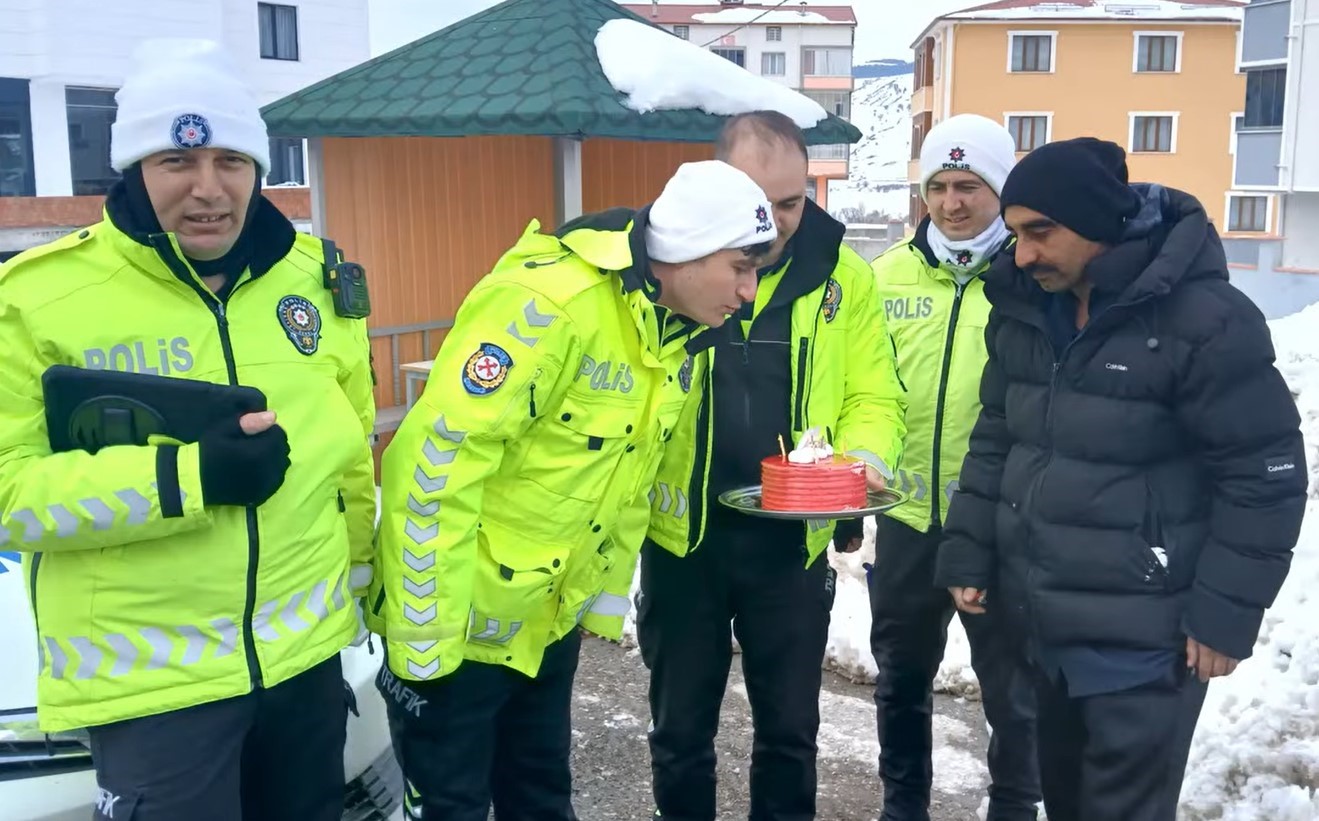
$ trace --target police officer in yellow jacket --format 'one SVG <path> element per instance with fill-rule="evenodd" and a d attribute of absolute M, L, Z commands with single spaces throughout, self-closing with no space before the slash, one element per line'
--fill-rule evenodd
<path fill-rule="evenodd" d="M 260 177 L 269 169 L 268 138 L 255 100 L 217 44 L 202 41 L 147 42 L 118 95 L 110 162 L 124 175 L 108 194 L 104 221 L 0 265 L 0 548 L 21 551 L 41 649 L 38 716 L 46 731 L 88 728 L 99 788 L 96 818 L 141 821 L 338 820 L 342 813 L 346 702 L 338 654 L 360 631 L 353 596 L 369 584 L 374 506 L 373 468 L 369 440 L 374 414 L 367 334 L 363 320 L 338 316 L 326 279 L 321 241 L 301 234 L 260 193 Z M 153 443 L 51 453 L 44 408 L 42 373 L 56 364 L 251 386 L 264 392 L 271 412 L 227 419 L 191 443 Z"/>
<path fill-rule="evenodd" d="M 835 529 L 830 521 L 793 522 L 752 518 L 719 505 L 717 495 L 736 487 L 760 484 L 759 461 L 778 450 L 778 437 L 794 442 L 812 426 L 832 436 L 833 444 L 867 461 L 875 486 L 892 476 L 902 448 L 904 399 L 870 266 L 842 242 L 844 227 L 806 198 L 807 153 L 802 132 L 792 120 L 777 112 L 756 112 L 731 119 L 721 135 L 716 153 L 757 180 L 772 202 L 780 236 L 762 270 L 755 303 L 746 305 L 700 362 L 704 388 L 666 452 L 655 489 L 650 532 L 653 541 L 643 548 L 637 631 L 642 655 L 651 672 L 650 693 L 653 729 L 649 736 L 658 817 L 683 821 L 715 821 L 715 734 L 731 661 L 730 621 L 740 645 L 755 734 L 750 777 L 751 819 L 803 819 L 815 816 L 818 695 L 836 578 L 823 554 Z"/>
<path fill-rule="evenodd" d="M 386 637 L 387 659 L 377 682 L 387 700 L 395 745 L 407 782 L 405 805 L 414 818 L 485 821 L 492 801 L 500 821 L 573 819 L 569 763 L 571 690 L 580 644 L 579 627 L 609 639 L 619 638 L 637 555 L 649 516 L 648 498 L 658 461 L 693 385 L 693 357 L 706 333 L 756 294 L 755 267 L 777 234 L 763 192 L 745 174 L 713 160 L 682 166 L 654 204 L 635 213 L 621 209 L 580 218 L 547 235 L 535 222 L 466 298 L 435 362 L 426 390 L 384 455 L 378 583 L 369 603 L 368 624 Z"/>
<path fill-rule="evenodd" d="M 999 192 L 1015 162 L 1015 141 L 1003 126 L 979 115 L 962 114 L 943 121 L 925 137 L 920 157 L 922 194 L 930 210 L 910 240 L 897 244 L 873 262 L 909 401 L 903 463 L 896 481 L 909 500 L 878 519 L 870 593 L 872 609 L 872 649 L 878 668 L 876 695 L 884 800 L 883 821 L 927 821 L 932 781 L 931 756 L 932 687 L 944 650 L 953 604 L 945 589 L 934 587 L 934 571 L 943 522 L 980 409 L 979 387 L 986 360 L 985 328 L 990 310 L 981 275 L 1011 238 L 999 214 Z M 994 821 L 1034 819 L 1041 796 L 1035 754 L 1033 697 L 1010 637 L 987 616 L 961 613 L 992 734 L 988 755 L 990 777 L 988 819 Z"/>

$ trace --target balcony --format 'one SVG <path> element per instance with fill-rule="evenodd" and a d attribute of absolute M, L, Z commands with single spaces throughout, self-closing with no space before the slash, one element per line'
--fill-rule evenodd
<path fill-rule="evenodd" d="M 934 86 L 927 86 L 914 90 L 911 100 L 911 110 L 913 115 L 918 115 L 922 113 L 933 111 L 934 101 Z"/>
<path fill-rule="evenodd" d="M 1274 188 L 1280 185 L 1280 165 L 1283 133 L 1281 128 L 1246 128 L 1238 131 L 1233 188 Z"/>
<path fill-rule="evenodd" d="M 838 145 L 820 145 L 808 147 L 808 172 L 810 176 L 818 178 L 841 179 L 848 177 L 849 169 L 850 145 L 842 144 Z"/>
<path fill-rule="evenodd" d="M 1244 9 L 1244 19 L 1241 31 L 1241 62 L 1245 64 L 1287 62 L 1291 15 L 1291 2 L 1261 2 L 1257 0 Z"/>

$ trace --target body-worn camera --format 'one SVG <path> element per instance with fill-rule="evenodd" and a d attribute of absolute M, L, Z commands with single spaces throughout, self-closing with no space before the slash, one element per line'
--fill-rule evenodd
<path fill-rule="evenodd" d="M 325 252 L 324 287 L 331 292 L 336 314 L 341 317 L 359 319 L 369 317 L 371 309 L 364 268 L 359 263 L 340 261 L 338 251 L 333 242 L 325 240 Z"/>

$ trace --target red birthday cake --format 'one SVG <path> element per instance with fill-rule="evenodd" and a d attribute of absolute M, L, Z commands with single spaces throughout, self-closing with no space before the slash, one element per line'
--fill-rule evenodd
<path fill-rule="evenodd" d="M 831 447 L 812 431 L 807 431 L 797 449 L 786 455 L 782 453 L 765 458 L 761 464 L 762 491 L 761 506 L 763 510 L 786 511 L 835 511 L 863 508 L 867 502 L 865 462 L 857 459 L 835 455 Z"/>

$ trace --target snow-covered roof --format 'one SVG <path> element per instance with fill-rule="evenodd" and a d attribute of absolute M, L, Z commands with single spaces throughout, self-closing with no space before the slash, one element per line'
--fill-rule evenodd
<path fill-rule="evenodd" d="M 753 4 L 741 4 L 731 7 L 717 3 L 695 4 L 678 4 L 624 3 L 623 7 L 655 24 L 662 25 L 739 25 L 751 23 L 758 25 L 856 25 L 857 21 L 852 7 L 847 5 L 829 6 L 811 5 L 803 8 L 791 0 L 787 5 Z"/>
<path fill-rule="evenodd" d="M 1082 19 L 1086 20 L 1103 19 L 1178 20 L 1195 19 L 1242 20 L 1244 4 L 1230 0 L 1200 0 L 1176 2 L 1172 0 L 1129 0 L 1125 2 L 1111 2 L 1107 0 L 1052 0 L 1048 2 L 1037 0 L 1002 0 L 945 15 L 944 19 L 967 20 L 996 19 L 1030 19 L 1053 20 Z"/>
<path fill-rule="evenodd" d="M 1240 22 L 1247 3 L 1233 0 L 1000 0 L 950 13 L 937 18 L 916 38 L 913 48 L 941 21 L 979 22 L 984 21 L 1038 21 L 1063 22 L 1116 21 Z"/>
<path fill-rule="evenodd" d="M 594 40 L 599 62 L 610 84 L 626 97 L 623 104 L 638 112 L 697 108 L 713 115 L 728 116 L 764 109 L 776 110 L 790 117 L 803 129 L 814 127 L 828 116 L 820 104 L 791 89 L 760 77 L 709 51 L 652 26 L 632 20 L 617 19 L 605 22 Z"/>

